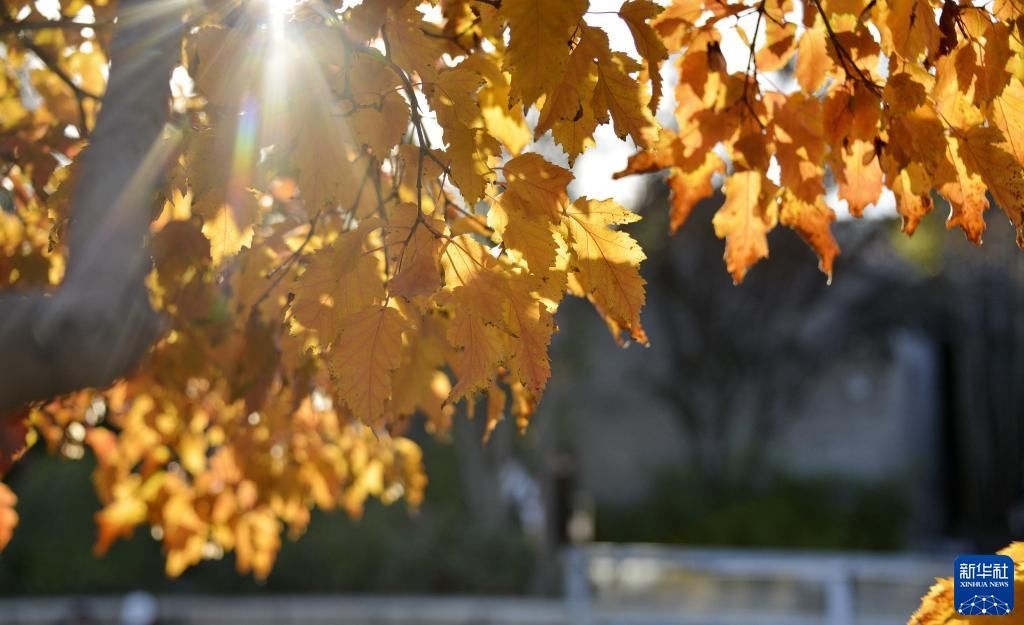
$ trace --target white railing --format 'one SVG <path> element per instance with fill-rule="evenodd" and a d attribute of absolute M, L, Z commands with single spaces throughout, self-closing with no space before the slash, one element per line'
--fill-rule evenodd
<path fill-rule="evenodd" d="M 676 548 L 659 545 L 614 545 L 594 544 L 571 549 L 565 557 L 564 588 L 570 622 L 580 625 L 897 625 L 905 623 L 934 578 L 951 575 L 954 557 L 725 549 Z"/>

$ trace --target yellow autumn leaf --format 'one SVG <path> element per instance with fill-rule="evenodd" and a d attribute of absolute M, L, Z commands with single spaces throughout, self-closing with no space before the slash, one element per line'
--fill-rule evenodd
<path fill-rule="evenodd" d="M 990 205 L 986 195 L 987 187 L 977 170 L 966 165 L 962 152 L 964 145 L 954 138 L 949 138 L 945 154 L 949 157 L 942 161 L 936 174 L 938 191 L 950 203 L 950 214 L 947 220 L 947 228 L 960 227 L 971 242 L 980 243 L 986 227 L 984 214 Z"/>
<path fill-rule="evenodd" d="M 509 75 L 502 70 L 498 63 L 484 57 L 472 57 L 461 64 L 460 68 L 471 69 L 478 72 L 485 81 L 477 96 L 479 104 L 479 113 L 488 132 L 513 155 L 518 155 L 530 142 L 532 134 L 520 107 L 509 107 L 510 88 Z"/>
<path fill-rule="evenodd" d="M 1002 209 L 1016 229 L 1018 245 L 1024 248 L 1024 170 L 1011 153 L 1006 150 L 1007 140 L 996 127 L 979 127 L 970 128 L 966 133 L 957 135 L 958 153 L 962 158 L 968 172 L 981 178 L 998 205 Z"/>
<path fill-rule="evenodd" d="M 598 78 L 594 99 L 595 116 L 600 122 L 610 115 L 616 135 L 622 140 L 629 136 L 639 147 L 647 147 L 656 137 L 656 123 L 647 105 L 649 100 L 643 85 L 629 77 L 629 73 L 634 70 L 632 59 L 621 53 L 610 53 L 599 56 L 598 69 Z M 608 38 L 602 33 L 605 43 Z"/>
<path fill-rule="evenodd" d="M 1007 145 L 1010 152 L 1016 159 L 1019 164 L 1024 165 L 1024 83 L 1014 77 L 1000 95 L 990 105 L 990 118 L 1007 139 Z"/>
<path fill-rule="evenodd" d="M 724 257 L 727 269 L 737 284 L 741 282 L 749 268 L 761 259 L 768 257 L 767 233 L 775 226 L 777 219 L 777 209 L 771 201 L 771 192 L 762 186 L 762 176 L 759 172 L 747 171 L 733 174 L 727 178 L 724 191 L 725 202 L 712 219 L 716 236 L 725 239 L 725 250 Z"/>
<path fill-rule="evenodd" d="M 535 0 L 508 0 L 502 2 L 499 11 L 509 24 L 509 43 L 503 68 L 512 75 L 510 91 L 511 104 L 521 100 L 524 109 L 536 102 L 541 96 L 549 93 L 563 74 L 570 52 L 567 40 L 579 24 L 588 5 L 587 0 L 562 0 L 551 4 Z"/>
<path fill-rule="evenodd" d="M 819 268 L 831 280 L 835 258 L 839 255 L 839 249 L 831 230 L 831 225 L 836 219 L 835 212 L 825 204 L 824 200 L 821 196 L 812 202 L 805 201 L 787 190 L 782 194 L 779 212 L 779 222 L 797 232 L 819 257 Z"/>
<path fill-rule="evenodd" d="M 913 234 L 923 217 L 932 211 L 934 205 L 930 193 L 931 186 L 928 177 L 923 168 L 917 163 L 911 163 L 908 167 L 902 170 L 890 183 L 896 199 L 896 207 L 902 221 L 901 229 L 909 236 Z"/>
<path fill-rule="evenodd" d="M 531 393 L 541 394 L 551 374 L 548 349 L 553 334 L 556 330 L 554 317 L 541 300 L 533 294 L 540 288 L 539 280 L 531 276 L 517 275 L 509 279 L 505 294 L 508 300 L 508 329 L 510 336 L 510 366 L 513 372 Z"/>
<path fill-rule="evenodd" d="M 487 386 L 497 374 L 497 365 L 504 360 L 507 354 L 507 335 L 495 324 L 501 322 L 501 307 L 495 307 L 494 298 L 498 295 L 498 291 L 485 289 L 473 283 L 455 288 L 452 295 L 453 308 L 460 312 L 449 324 L 448 339 L 457 351 L 451 364 L 456 378 L 456 383 L 452 390 L 450 400 L 456 401 Z"/>
<path fill-rule="evenodd" d="M 397 206 L 392 214 L 387 230 L 386 244 L 391 262 L 392 276 L 387 286 L 391 294 L 409 298 L 431 294 L 441 286 L 440 256 L 442 245 L 441 237 L 445 230 L 445 223 L 430 216 L 419 214 L 419 210 L 414 204 L 407 203 Z"/>
<path fill-rule="evenodd" d="M 555 221 L 559 219 L 562 208 L 568 201 L 567 186 L 574 178 L 571 172 L 548 161 L 537 153 L 526 153 L 507 162 L 503 167 L 507 186 L 501 200 L 506 206 Z"/>
<path fill-rule="evenodd" d="M 833 168 L 839 183 L 839 197 L 847 201 L 849 212 L 856 217 L 862 216 L 864 208 L 877 202 L 883 189 L 883 174 L 873 145 L 867 141 L 855 140 L 842 150 L 840 163 Z"/>
<path fill-rule="evenodd" d="M 317 334 L 321 347 L 325 347 L 335 339 L 343 328 L 343 320 L 360 311 L 384 301 L 385 291 L 377 257 L 365 251 L 365 242 L 368 232 L 375 226 L 369 221 L 356 230 L 342 234 L 333 244 L 318 251 L 310 256 L 304 271 L 297 280 L 294 287 L 295 295 L 291 308 L 294 319 L 305 328 L 312 330 Z"/>
<path fill-rule="evenodd" d="M 554 139 L 568 155 L 570 164 L 581 154 L 594 145 L 593 135 L 599 124 L 594 109 L 594 95 L 598 79 L 596 59 L 599 52 L 597 35 L 591 29 L 583 28 L 579 41 L 573 49 L 563 75 L 550 94 L 545 97 L 535 129 L 535 138 L 539 138 L 550 129 Z"/>
<path fill-rule="evenodd" d="M 796 52 L 796 24 L 790 21 L 786 21 L 784 16 L 782 19 L 768 19 L 764 27 L 765 31 L 765 41 L 763 46 L 757 50 L 755 57 L 758 69 L 762 71 L 776 71 L 784 67 Z"/>
<path fill-rule="evenodd" d="M 131 535 L 137 525 L 145 521 L 146 509 L 145 503 L 134 493 L 126 492 L 121 496 L 117 497 L 96 513 L 95 518 L 98 528 L 98 534 L 97 541 L 94 547 L 94 552 L 99 555 L 106 554 L 114 540 L 120 537 L 127 537 Z"/>
<path fill-rule="evenodd" d="M 397 309 L 385 306 L 368 307 L 348 317 L 343 321 L 341 334 L 329 352 L 329 361 L 338 380 L 338 394 L 356 417 L 368 424 L 376 424 L 383 415 L 385 405 L 391 396 L 393 371 L 401 364 L 402 334 L 409 328 L 406 320 Z"/>
<path fill-rule="evenodd" d="M 640 311 L 645 301 L 645 280 L 640 276 L 639 267 L 645 256 L 636 241 L 626 233 L 610 227 L 636 222 L 640 217 L 611 200 L 596 201 L 583 197 L 568 206 L 565 213 L 573 264 L 578 273 L 578 280 L 583 290 L 608 322 L 618 341 L 620 330 L 642 344 L 647 344 L 647 337 L 640 320 Z"/>
<path fill-rule="evenodd" d="M 432 80 L 436 75 L 442 51 L 440 43 L 436 38 L 427 37 L 423 29 L 423 14 L 418 11 L 416 3 L 407 2 L 399 4 L 397 9 L 388 7 L 388 18 L 383 27 L 389 46 L 390 52 L 398 65 L 412 69 L 425 81 Z"/>
<path fill-rule="evenodd" d="M 716 173 L 724 173 L 725 165 L 721 158 L 713 152 L 708 152 L 703 162 L 693 169 L 689 170 L 678 167 L 672 169 L 667 179 L 668 184 L 671 191 L 671 206 L 669 220 L 670 232 L 675 233 L 681 228 L 698 202 L 712 196 L 715 191 L 711 181 Z"/>
<path fill-rule="evenodd" d="M 833 64 L 827 49 L 827 36 L 822 26 L 817 25 L 810 29 L 800 38 L 796 55 L 795 75 L 802 89 L 808 92 L 815 92 L 821 86 Z"/>
<path fill-rule="evenodd" d="M 383 97 L 378 104 L 361 106 L 354 111 L 349 118 L 354 131 L 356 141 L 369 147 L 372 153 L 382 158 L 387 156 L 393 147 L 400 143 L 410 121 L 410 111 L 407 102 L 395 91 Z"/>
<path fill-rule="evenodd" d="M 351 183 L 354 165 L 350 158 L 353 141 L 349 126 L 337 115 L 326 109 L 323 103 L 300 107 L 295 116 L 302 118 L 292 156 L 292 162 L 298 171 L 297 178 L 302 199 L 311 215 L 339 204 L 343 187 Z"/>
<path fill-rule="evenodd" d="M 191 69 L 196 88 L 213 106 L 229 109 L 239 109 L 246 94 L 260 93 L 262 79 L 262 65 L 260 56 L 252 53 L 257 48 L 255 39 L 258 35 L 245 35 L 231 28 L 205 27 L 198 30 L 190 40 Z"/>
<path fill-rule="evenodd" d="M 529 212 L 518 202 L 496 202 L 491 205 L 487 217 L 487 224 L 496 234 L 504 245 L 521 253 L 528 264 L 531 272 L 537 275 L 545 274 L 555 263 L 558 245 L 555 232 L 551 228 L 551 222 L 544 216 Z"/>
<path fill-rule="evenodd" d="M 663 11 L 663 7 L 651 0 L 629 0 L 620 7 L 618 14 L 625 22 L 631 34 L 637 52 L 644 61 L 646 70 L 652 84 L 652 96 L 648 105 L 652 114 L 656 113 L 662 94 L 662 82 L 660 72 L 660 64 L 668 58 L 668 50 L 653 28 L 648 22 L 659 15 Z"/>
<path fill-rule="evenodd" d="M 210 253 L 215 265 L 221 264 L 226 258 L 236 255 L 242 248 L 250 245 L 253 237 L 252 225 L 240 226 L 230 205 L 222 204 L 215 211 L 212 216 L 203 223 L 202 232 L 210 240 Z"/>

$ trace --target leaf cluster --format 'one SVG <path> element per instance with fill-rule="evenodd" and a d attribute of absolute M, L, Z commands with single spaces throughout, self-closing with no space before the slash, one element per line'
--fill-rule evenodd
<path fill-rule="evenodd" d="M 169 575 L 234 549 L 240 570 L 268 574 L 285 528 L 301 534 L 313 506 L 358 514 L 367 496 L 418 503 L 425 484 L 419 447 L 406 436 L 411 417 L 424 414 L 431 432 L 446 433 L 458 403 L 486 400 L 489 430 L 509 413 L 525 428 L 551 375 L 548 352 L 559 304 L 567 294 L 588 299 L 618 342 L 648 342 L 639 316 L 645 301 L 641 248 L 621 227 L 640 218 L 612 200 L 569 197 L 572 172 L 533 150 L 534 141 L 549 135 L 570 163 L 592 146 L 603 124 L 638 148 L 621 175 L 667 170 L 673 230 L 680 228 L 697 202 L 713 194 L 720 176 L 726 201 L 713 219 L 735 281 L 768 253 L 767 234 L 779 224 L 795 230 L 814 249 L 829 276 L 839 250 L 830 229 L 836 215 L 824 197 L 832 179 L 854 216 L 891 189 L 909 235 L 941 194 L 953 209 L 948 223 L 980 242 L 990 195 L 1019 229 L 1024 228 L 1024 93 L 1020 10 L 1012 0 L 981 7 L 934 0 L 675 0 L 666 8 L 650 0 L 628 0 L 613 17 L 629 32 L 636 55 L 614 49 L 605 30 L 593 24 L 588 0 L 365 0 L 358 4 L 329 1 L 302 2 L 282 13 L 261 2 L 210 2 L 191 6 L 172 98 L 174 122 L 153 162 L 168 162 L 167 183 L 152 203 L 150 298 L 169 326 L 137 374 L 104 391 L 85 391 L 27 411 L 30 434 L 73 458 L 89 448 L 99 460 L 94 482 L 105 506 L 98 516 L 98 552 L 145 523 L 164 544 Z M 117 8 L 103 1 L 62 0 L 58 17 L 20 0 L 0 11 L 3 67 L 0 73 L 0 282 L 11 289 L 59 284 L 67 267 L 66 236 L 79 153 L 87 143 L 105 85 L 108 39 Z M 671 58 L 678 71 L 674 128 L 661 127 L 653 117 L 665 95 L 661 69 Z M 12 495 L 0 485 L 0 544 L 16 521 Z M 733 68 L 721 50 L 725 37 L 739 37 L 750 51 L 745 63 Z M 24 446 L 24 431 L 3 448 Z"/>

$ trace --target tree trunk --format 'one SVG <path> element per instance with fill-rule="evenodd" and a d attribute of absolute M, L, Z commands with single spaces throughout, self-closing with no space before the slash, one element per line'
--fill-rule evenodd
<path fill-rule="evenodd" d="M 56 292 L 0 293 L 0 415 L 30 402 L 89 387 L 102 387 L 131 372 L 158 336 L 160 322 L 150 305 L 144 279 L 151 266 L 146 244 L 154 193 L 165 171 L 172 141 L 166 137 L 170 75 L 179 57 L 184 2 L 148 0 L 122 0 L 111 46 L 111 70 L 103 105 L 88 148 L 82 153 L 78 183 L 73 196 L 68 272 Z"/>

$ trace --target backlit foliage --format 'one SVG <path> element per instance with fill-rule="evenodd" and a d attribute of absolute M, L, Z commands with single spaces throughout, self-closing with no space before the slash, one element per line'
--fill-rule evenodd
<path fill-rule="evenodd" d="M 938 578 L 927 594 L 922 598 L 920 608 L 908 619 L 908 625 L 971 625 L 989 623 L 1008 625 L 1024 623 L 1024 616 L 1019 609 L 1008 615 L 1003 616 L 981 615 L 969 616 L 956 613 L 954 598 L 954 586 L 952 578 Z M 1014 579 L 1014 594 L 1024 593 L 1024 543 L 1015 542 L 997 553 L 1012 557 L 1015 564 Z"/>
<path fill-rule="evenodd" d="M 104 391 L 85 392 L 28 410 L 29 435 L 75 458 L 87 447 L 97 456 L 96 487 L 102 501 L 97 552 L 146 523 L 164 546 L 169 574 L 234 549 L 240 570 L 268 574 L 285 528 L 301 534 L 313 506 L 358 514 L 367 496 L 418 503 L 425 485 L 419 448 L 403 435 L 413 415 L 423 415 L 431 432 L 447 432 L 457 404 L 485 395 L 490 429 L 507 413 L 525 428 L 551 374 L 547 353 L 557 308 L 565 294 L 588 298 L 618 341 L 648 342 L 639 317 L 645 298 L 640 246 L 620 227 L 640 218 L 612 200 L 568 196 L 573 173 L 533 150 L 534 142 L 549 134 L 570 162 L 595 145 L 595 130 L 606 124 L 639 150 L 622 175 L 667 169 L 674 231 L 723 176 L 726 201 L 713 220 L 735 280 L 768 253 L 767 233 L 780 224 L 798 232 L 815 251 L 829 276 L 839 250 L 829 228 L 836 216 L 823 197 L 832 177 L 854 216 L 891 188 L 908 235 L 933 205 L 933 189 L 953 206 L 949 222 L 980 242 L 989 193 L 1017 226 L 1023 224 L 1024 74 L 1018 5 L 1006 0 L 975 7 L 931 0 L 675 0 L 666 8 L 648 0 L 628 0 L 615 15 L 631 38 L 624 53 L 592 19 L 587 0 L 367 0 L 361 2 L 246 0 L 190 4 L 168 131 L 167 183 L 153 203 L 151 296 L 168 327 L 137 374 Z M 12 289 L 59 283 L 66 264 L 66 236 L 78 154 L 87 142 L 105 86 L 107 46 L 117 6 L 103 1 L 9 2 L 0 16 L 0 151 L 4 209 L 0 214 L 0 283 Z M 668 63 L 677 70 L 675 124 L 661 128 L 654 116 L 667 93 L 661 72 Z M 15 522 L 13 496 L 0 484 L 0 545 Z M 740 36 L 750 56 L 732 68 L 721 50 L 724 36 Z M 19 449 L 26 434 L 5 434 L 3 449 Z M 795 81 L 777 72 L 794 67 Z"/>

